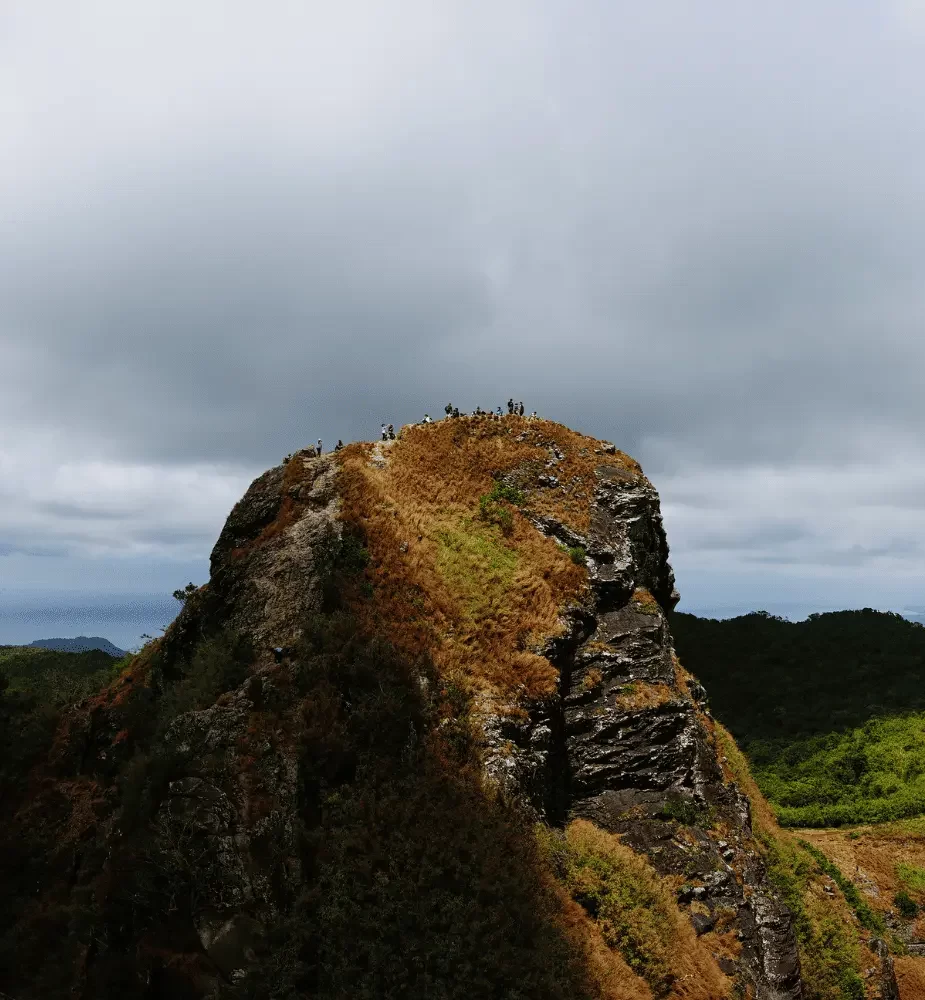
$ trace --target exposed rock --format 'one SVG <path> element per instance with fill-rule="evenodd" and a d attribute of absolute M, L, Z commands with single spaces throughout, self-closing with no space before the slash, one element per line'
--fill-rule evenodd
<path fill-rule="evenodd" d="M 624 842 L 647 856 L 657 871 L 699 881 L 679 895 L 679 902 L 696 906 L 689 916 L 698 935 L 709 932 L 721 910 L 732 914 L 743 947 L 738 961 L 725 959 L 726 969 L 748 983 L 756 1000 L 798 1000 L 804 995 L 791 913 L 772 893 L 752 834 L 749 800 L 738 788 L 725 782 L 704 718 L 705 690 L 695 681 L 679 686 L 665 611 L 678 602 L 656 493 L 647 480 L 620 467 L 600 467 L 589 532 L 585 538 L 550 517 L 535 518 L 536 527 L 564 544 L 586 548 L 591 592 L 587 603 L 563 614 L 564 633 L 541 650 L 560 670 L 559 700 L 534 706 L 526 723 L 487 719 L 486 769 L 491 777 L 553 823 L 580 816 L 623 836 Z M 653 594 L 659 606 L 643 606 L 632 599 L 639 587 Z M 734 834 L 721 837 L 712 830 L 720 818 Z"/>
<path fill-rule="evenodd" d="M 210 589 L 221 602 L 225 624 L 263 646 L 295 644 L 301 633 L 302 624 L 312 612 L 321 610 L 324 576 L 340 541 L 342 526 L 338 518 L 339 502 L 335 492 L 336 465 L 333 457 L 305 458 L 299 453 L 290 461 L 303 464 L 304 476 L 285 489 L 284 471 L 278 468 L 256 479 L 232 512 L 212 552 Z M 275 536 L 259 545 L 251 545 L 270 524 L 287 519 L 291 522 Z"/>
<path fill-rule="evenodd" d="M 879 959 L 879 968 L 875 973 L 877 981 L 875 987 L 874 1000 L 900 1000 L 900 996 L 894 968 L 893 960 L 885 941 L 876 938 L 871 940 L 870 946 Z"/>

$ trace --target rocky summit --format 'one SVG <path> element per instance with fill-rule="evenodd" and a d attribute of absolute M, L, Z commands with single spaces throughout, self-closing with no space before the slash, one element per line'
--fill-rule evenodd
<path fill-rule="evenodd" d="M 257 478 L 231 512 L 212 553 L 210 583 L 187 595 L 181 614 L 161 639 L 150 642 L 106 688 L 48 721 L 23 758 L 21 773 L 3 780 L 1 990 L 16 998 L 489 998 L 882 998 L 898 996 L 888 949 L 796 838 L 778 828 L 730 736 L 711 718 L 706 692 L 675 655 L 668 617 L 678 600 L 656 491 L 636 462 L 612 445 L 554 423 L 515 416 L 457 418 L 403 428 L 396 441 L 351 444 L 334 456 L 299 452 Z"/>

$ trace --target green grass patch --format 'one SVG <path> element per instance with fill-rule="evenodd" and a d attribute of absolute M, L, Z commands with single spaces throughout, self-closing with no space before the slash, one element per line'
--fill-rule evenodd
<path fill-rule="evenodd" d="M 441 531 L 436 536 L 438 548 L 436 562 L 437 569 L 450 590 L 462 599 L 466 615 L 471 619 L 482 620 L 500 615 L 506 605 L 519 561 L 517 552 L 506 545 L 498 531 L 473 521 L 467 521 L 457 529 Z"/>
<path fill-rule="evenodd" d="M 491 491 L 479 497 L 479 517 L 487 523 L 497 526 L 504 535 L 509 535 L 513 529 L 513 515 L 508 505 L 520 507 L 526 504 L 526 493 L 513 486 L 496 481 Z"/>
<path fill-rule="evenodd" d="M 582 546 L 578 546 L 570 547 L 563 544 L 559 543 L 559 548 L 568 555 L 572 562 L 580 566 L 586 565 L 587 555 L 586 549 Z"/>
<path fill-rule="evenodd" d="M 921 892 L 925 893 L 925 870 L 917 866 L 904 863 L 898 863 L 896 867 L 896 873 L 897 877 L 907 888 L 917 892 Z"/>

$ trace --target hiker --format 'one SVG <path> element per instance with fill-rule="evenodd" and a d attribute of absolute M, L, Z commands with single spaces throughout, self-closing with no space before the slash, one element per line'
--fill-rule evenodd
<path fill-rule="evenodd" d="M 453 407 L 451 403 L 448 403 L 445 407 L 445 413 L 447 417 L 453 416 Z"/>
<path fill-rule="evenodd" d="M 393 424 L 390 423 L 388 426 L 388 436 L 390 440 L 394 440 L 396 436 L 394 430 Z"/>
<path fill-rule="evenodd" d="M 343 449 L 344 445 L 341 439 L 338 439 L 338 441 L 334 449 L 335 452 L 338 452 Z"/>
<path fill-rule="evenodd" d="M 283 647 L 273 647 L 272 652 L 273 650 L 275 661 L 278 665 L 281 663 L 285 651 Z"/>
<path fill-rule="evenodd" d="M 537 411 L 534 410 L 531 415 L 530 419 L 534 420 L 538 419 L 537 415 Z"/>
<path fill-rule="evenodd" d="M 522 416 L 524 415 L 524 406 L 523 402 L 519 402 L 519 415 Z"/>
<path fill-rule="evenodd" d="M 514 410 L 514 403 L 512 398 L 509 398 L 507 405 L 509 415 L 513 414 Z"/>
<path fill-rule="evenodd" d="M 502 415 L 502 411 L 500 405 L 496 408 L 496 415 L 499 419 Z"/>
<path fill-rule="evenodd" d="M 322 440 L 320 437 L 317 441 L 317 453 L 319 456 L 323 453 L 322 444 Z"/>
<path fill-rule="evenodd" d="M 381 437 L 382 441 L 387 440 L 388 436 L 386 427 L 386 423 L 382 423 L 381 428 Z"/>
<path fill-rule="evenodd" d="M 426 424 L 428 424 L 432 423 L 432 420 L 426 412 L 425 414 L 424 421 L 422 421 Z"/>
<path fill-rule="evenodd" d="M 460 412 L 458 408 L 459 407 L 455 407 L 454 406 L 452 415 L 454 418 L 458 418 L 460 416 Z"/>

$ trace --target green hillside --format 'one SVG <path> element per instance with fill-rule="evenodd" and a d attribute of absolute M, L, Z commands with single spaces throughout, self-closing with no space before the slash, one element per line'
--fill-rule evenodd
<path fill-rule="evenodd" d="M 678 613 L 672 616 L 672 627 L 681 660 L 707 687 L 715 714 L 730 730 L 748 756 L 758 784 L 774 806 L 782 823 L 793 826 L 822 826 L 888 821 L 925 812 L 925 627 L 894 614 L 867 609 L 810 616 L 805 622 L 791 622 L 760 612 L 721 622 Z"/>

